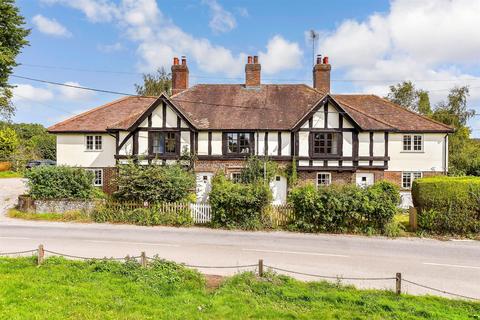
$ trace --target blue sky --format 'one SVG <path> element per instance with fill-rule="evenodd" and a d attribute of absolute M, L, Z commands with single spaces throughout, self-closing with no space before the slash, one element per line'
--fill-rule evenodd
<path fill-rule="evenodd" d="M 141 83 L 141 72 L 150 72 L 161 66 L 169 68 L 173 56 L 187 55 L 192 83 L 243 82 L 243 69 L 246 55 L 259 55 L 265 82 L 278 83 L 311 83 L 312 47 L 306 36 L 307 30 L 314 29 L 320 34 L 316 52 L 329 56 L 332 65 L 333 93 L 351 92 L 384 94 L 390 85 L 405 79 L 412 79 L 420 88 L 429 89 L 434 103 L 444 99 L 450 86 L 468 84 L 471 88 L 470 106 L 480 111 L 480 31 L 480 1 L 467 0 L 327 1 L 245 1 L 207 0 L 178 1 L 142 0 L 18 0 L 17 3 L 31 30 L 30 43 L 17 60 L 24 65 L 15 68 L 15 74 L 58 82 L 110 90 L 134 93 L 134 83 Z M 18 110 L 13 121 L 24 122 L 37 122 L 48 125 L 119 97 L 114 95 L 57 87 L 11 77 L 11 83 L 17 85 L 14 102 Z M 476 118 L 470 124 L 478 129 L 480 122 Z M 474 136 L 480 136 L 480 131 L 475 129 Z"/>

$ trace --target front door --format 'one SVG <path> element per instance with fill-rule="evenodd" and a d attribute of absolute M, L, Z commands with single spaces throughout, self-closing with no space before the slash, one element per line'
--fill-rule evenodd
<path fill-rule="evenodd" d="M 372 173 L 365 173 L 361 172 L 363 173 L 356 173 L 356 183 L 358 186 L 365 187 L 369 186 L 374 184 L 374 174 Z"/>
<path fill-rule="evenodd" d="M 284 204 L 286 203 L 287 193 L 287 180 L 285 177 L 281 176 L 276 176 L 270 183 L 270 188 L 272 192 L 273 199 L 272 203 L 275 204 Z"/>
<path fill-rule="evenodd" d="M 211 189 L 211 182 L 213 175 L 213 173 L 207 172 L 201 172 L 196 174 L 196 189 L 197 203 L 204 203 L 208 202 L 208 196 Z"/>

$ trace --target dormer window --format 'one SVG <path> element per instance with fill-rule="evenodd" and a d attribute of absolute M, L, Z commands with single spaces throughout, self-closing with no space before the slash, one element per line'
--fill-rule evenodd
<path fill-rule="evenodd" d="M 225 153 L 228 155 L 237 155 L 241 156 L 246 155 L 253 153 L 253 133 L 247 132 L 230 132 L 224 133 Z"/>
<path fill-rule="evenodd" d="M 164 132 L 150 131 L 149 134 L 150 152 L 149 153 L 153 155 L 173 155 L 177 154 L 178 149 L 177 142 L 177 132 Z"/>
<path fill-rule="evenodd" d="M 312 156 L 317 157 L 337 155 L 338 151 L 339 134 L 334 132 L 315 132 L 311 134 L 311 150 Z"/>

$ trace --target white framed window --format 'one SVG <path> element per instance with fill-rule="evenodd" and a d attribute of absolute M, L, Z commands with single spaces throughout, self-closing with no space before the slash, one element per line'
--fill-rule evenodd
<path fill-rule="evenodd" d="M 93 181 L 92 181 L 94 186 L 103 186 L 103 169 L 86 169 L 87 171 L 91 171 L 94 175 Z"/>
<path fill-rule="evenodd" d="M 321 172 L 317 173 L 317 187 L 322 186 L 327 186 L 331 184 L 331 173 L 325 172 Z"/>
<path fill-rule="evenodd" d="M 241 181 L 241 173 L 237 173 L 239 172 L 235 173 L 231 173 L 231 180 L 236 183 L 240 183 Z"/>
<path fill-rule="evenodd" d="M 91 151 L 101 151 L 103 147 L 102 135 L 87 135 L 85 140 L 86 150 Z"/>
<path fill-rule="evenodd" d="M 423 135 L 417 134 L 407 134 L 403 135 L 403 151 L 406 152 L 422 152 L 423 150 Z"/>
<path fill-rule="evenodd" d="M 407 189 L 411 189 L 412 185 L 412 184 L 415 179 L 422 178 L 423 175 L 422 172 L 402 172 L 402 188 Z"/>

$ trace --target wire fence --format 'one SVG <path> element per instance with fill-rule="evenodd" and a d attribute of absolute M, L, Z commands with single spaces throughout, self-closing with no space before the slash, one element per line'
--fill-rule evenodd
<path fill-rule="evenodd" d="M 341 281 L 341 280 L 358 281 L 390 281 L 395 280 L 396 284 L 396 293 L 401 294 L 402 281 L 417 287 L 452 296 L 475 301 L 480 301 L 480 298 L 473 297 L 455 293 L 425 285 L 403 278 L 401 273 L 396 273 L 396 277 L 349 277 L 324 275 L 309 273 L 286 269 L 264 264 L 262 258 L 256 264 L 234 265 L 229 266 L 223 265 L 196 265 L 181 263 L 184 267 L 199 269 L 240 269 L 255 268 L 255 272 L 261 277 L 263 277 L 265 268 L 268 270 L 273 271 L 306 276 L 322 279 L 327 279 Z M 43 263 L 46 253 L 56 256 L 64 257 L 73 259 L 88 260 L 107 260 L 126 261 L 134 259 L 139 259 L 142 266 L 146 267 L 149 261 L 160 260 L 159 256 L 151 257 L 147 256 L 143 251 L 140 256 L 110 257 L 106 257 L 100 258 L 80 256 L 53 251 L 44 249 L 43 245 L 39 245 L 38 249 L 10 252 L 0 252 L 0 256 L 16 256 L 28 254 L 33 255 L 36 253 L 38 265 Z"/>

